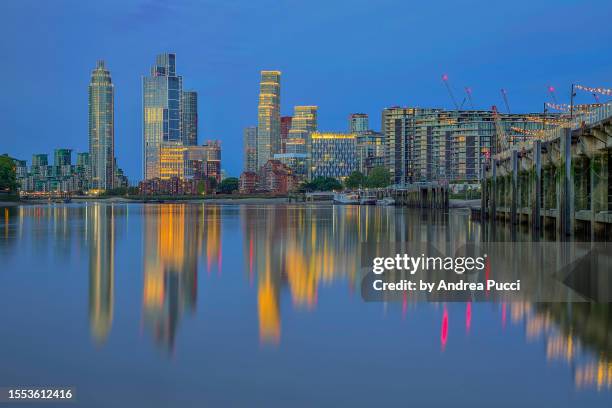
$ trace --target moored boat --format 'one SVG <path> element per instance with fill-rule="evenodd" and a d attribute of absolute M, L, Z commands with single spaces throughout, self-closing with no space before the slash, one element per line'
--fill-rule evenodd
<path fill-rule="evenodd" d="M 395 200 L 391 197 L 385 197 L 385 198 L 377 200 L 376 203 L 378 205 L 388 206 L 392 206 L 395 205 Z"/>
<path fill-rule="evenodd" d="M 333 199 L 334 204 L 360 204 L 359 197 L 356 193 L 335 193 Z"/>
<path fill-rule="evenodd" d="M 375 205 L 376 203 L 376 197 L 374 193 L 366 192 L 365 192 L 361 194 L 359 203 L 362 205 Z"/>

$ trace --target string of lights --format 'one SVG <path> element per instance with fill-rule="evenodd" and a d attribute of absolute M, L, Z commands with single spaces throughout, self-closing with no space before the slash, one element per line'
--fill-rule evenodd
<path fill-rule="evenodd" d="M 511 127 L 511 130 L 517 133 L 520 133 L 524 135 L 533 136 L 537 136 L 541 134 L 542 132 L 542 130 L 532 130 L 524 129 L 517 127 Z"/>
<path fill-rule="evenodd" d="M 575 90 L 576 89 L 591 93 L 596 93 L 608 96 L 612 96 L 612 89 L 605 88 L 599 87 L 593 88 L 595 87 L 587 87 L 582 85 L 576 84 L 574 86 Z"/>
<path fill-rule="evenodd" d="M 573 110 L 576 112 L 588 112 L 591 110 L 602 106 L 602 103 L 596 103 L 594 104 L 578 104 L 573 106 Z M 547 102 L 546 107 L 551 109 L 565 112 L 569 112 L 572 108 L 570 104 L 566 104 L 564 103 L 558 104 Z"/>

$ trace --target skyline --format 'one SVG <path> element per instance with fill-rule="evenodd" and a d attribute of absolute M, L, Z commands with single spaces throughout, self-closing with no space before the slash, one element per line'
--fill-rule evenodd
<path fill-rule="evenodd" d="M 257 125 L 257 98 L 260 71 L 269 69 L 282 71 L 281 116 L 292 115 L 294 105 L 319 105 L 319 130 L 345 132 L 349 113 L 368 112 L 372 128 L 379 130 L 382 109 L 393 105 L 452 108 L 452 103 L 440 77 L 447 72 L 455 94 L 461 97 L 464 85 L 472 87 L 475 109 L 504 106 L 498 89 L 507 88 L 512 112 L 541 111 L 542 103 L 551 100 L 546 87 L 555 85 L 559 102 L 568 102 L 571 82 L 592 86 L 609 86 L 608 73 L 612 71 L 612 58 L 605 48 L 611 37 L 603 24 L 612 13 L 612 5 L 601 2 L 586 4 L 543 2 L 536 4 L 522 2 L 491 9 L 488 3 L 477 1 L 468 5 L 446 4 L 444 16 L 424 5 L 407 5 L 396 2 L 351 2 L 351 8 L 316 2 L 271 6 L 274 2 L 246 2 L 167 5 L 157 1 L 122 3 L 110 1 L 105 7 L 69 1 L 48 3 L 28 1 L 6 3 L 7 23 L 0 30 L 5 38 L 20 38 L 20 42 L 3 42 L 0 50 L 17 62 L 3 66 L 4 75 L 15 79 L 7 82 L 6 96 L 0 99 L 2 144 L 0 151 L 28 161 L 32 154 L 65 147 L 81 152 L 87 151 L 87 88 L 92 65 L 103 58 L 112 72 L 115 89 L 115 155 L 131 180 L 140 179 L 142 166 L 142 107 L 141 78 L 148 73 L 151 59 L 162 52 L 175 52 L 186 87 L 199 92 L 199 140 L 219 139 L 226 148 L 224 166 L 230 175 L 238 175 L 243 164 L 242 149 L 228 150 L 228 146 L 241 146 L 244 127 Z M 264 12 L 273 16 L 265 27 L 255 25 Z M 158 33 L 154 30 L 161 23 L 177 29 Z M 75 16 L 94 14 L 98 17 L 87 22 Z M 394 38 L 419 38 L 425 34 L 425 41 L 401 41 Z M 32 28 L 24 33 L 22 23 L 27 16 Z M 579 94 L 578 103 L 591 102 L 586 94 Z M 33 115 L 41 120 L 27 120 Z"/>

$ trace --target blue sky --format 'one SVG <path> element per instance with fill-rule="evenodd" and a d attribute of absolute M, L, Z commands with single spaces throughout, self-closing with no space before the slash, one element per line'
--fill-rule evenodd
<path fill-rule="evenodd" d="M 57 147 L 68 147 L 80 151 L 87 151 L 87 84 L 97 59 L 105 58 L 115 84 L 116 156 L 132 181 L 141 177 L 141 75 L 147 74 L 156 54 L 169 51 L 177 53 L 177 70 L 184 78 L 185 87 L 199 91 L 200 139 L 221 139 L 223 148 L 223 166 L 231 175 L 238 175 L 242 165 L 242 128 L 256 124 L 259 70 L 268 69 L 282 70 L 282 115 L 291 114 L 294 104 L 319 105 L 319 129 L 345 131 L 349 112 L 370 113 L 372 128 L 379 129 L 381 109 L 390 105 L 452 107 L 440 75 L 447 73 L 459 101 L 465 86 L 471 86 L 476 107 L 504 106 L 499 90 L 506 87 L 512 112 L 541 111 L 543 102 L 550 100 L 546 86 L 555 85 L 559 102 L 568 102 L 570 83 L 612 87 L 612 1 L 458 1 L 416 2 L 404 0 L 300 1 L 125 0 L 119 1 L 2 0 L 3 22 L 0 26 L 3 90 L 0 96 L 0 152 L 30 161 L 32 153 L 51 152 Z M 593 102 L 589 94 L 578 94 L 578 101 Z"/>

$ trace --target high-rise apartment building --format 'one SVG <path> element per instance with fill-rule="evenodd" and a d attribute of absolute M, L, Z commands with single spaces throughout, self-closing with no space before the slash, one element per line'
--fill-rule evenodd
<path fill-rule="evenodd" d="M 72 155 L 72 149 L 60 148 L 54 150 L 54 165 L 56 166 L 60 166 L 71 165 Z"/>
<path fill-rule="evenodd" d="M 349 132 L 353 133 L 362 132 L 369 130 L 369 119 L 368 114 L 362 113 L 353 113 L 349 115 Z"/>
<path fill-rule="evenodd" d="M 198 144 L 198 109 L 197 92 L 193 91 L 184 91 L 182 94 L 182 123 L 183 129 L 182 134 L 183 144 L 186 146 L 194 146 Z"/>
<path fill-rule="evenodd" d="M 406 167 L 408 161 L 406 145 L 408 141 L 408 135 L 411 122 L 413 119 L 414 109 L 410 108 L 391 107 L 384 109 L 382 113 L 381 130 L 385 137 L 385 165 L 389 170 L 391 174 L 391 179 L 393 184 L 400 184 L 405 183 L 407 171 Z"/>
<path fill-rule="evenodd" d="M 56 177 L 62 177 L 69 176 L 73 173 L 72 162 L 72 149 L 59 148 L 54 150 L 54 162 L 52 175 Z"/>
<path fill-rule="evenodd" d="M 151 67 L 150 76 L 143 77 L 143 174 L 144 180 L 160 177 L 160 148 L 165 144 L 173 145 L 183 143 L 182 130 L 182 92 L 182 77 L 176 75 L 176 55 L 172 53 L 165 53 L 157 56 L 155 64 Z"/>
<path fill-rule="evenodd" d="M 76 166 L 76 172 L 81 176 L 84 181 L 84 188 L 89 190 L 91 181 L 91 171 L 90 152 L 81 152 L 77 153 Z"/>
<path fill-rule="evenodd" d="M 244 159 L 244 163 L 243 167 L 245 172 L 257 172 L 257 127 L 253 126 L 244 129 L 243 136 Z"/>
<path fill-rule="evenodd" d="M 383 133 L 370 130 L 365 131 L 356 132 L 357 138 L 356 144 L 357 154 L 357 168 L 362 174 L 369 175 L 369 174 L 373 168 L 385 165 L 385 139 Z"/>
<path fill-rule="evenodd" d="M 100 59 L 92 73 L 89 88 L 89 144 L 90 166 L 90 187 L 95 190 L 105 190 L 112 189 L 114 184 L 114 88 L 109 71 L 105 68 L 105 62 Z"/>
<path fill-rule="evenodd" d="M 49 165 L 48 154 L 34 154 L 32 157 L 32 165 L 28 171 L 26 162 L 18 161 L 20 163 L 17 169 L 17 178 L 23 192 L 61 192 L 66 193 L 77 192 L 81 193 L 89 189 L 89 183 L 88 174 L 91 168 L 89 161 L 89 153 L 77 153 L 77 166 L 72 164 L 72 149 L 59 148 L 54 150 L 54 160 L 53 165 Z M 87 156 L 87 160 L 83 159 Z"/>
<path fill-rule="evenodd" d="M 277 153 L 280 152 L 280 89 L 281 71 L 261 71 L 260 94 L 259 94 L 258 117 L 257 150 L 257 167 L 260 168 Z"/>
<path fill-rule="evenodd" d="M 353 172 L 357 170 L 357 154 L 356 149 L 357 143 L 357 135 L 354 133 L 339 133 L 315 132 L 310 135 L 311 141 L 309 146 L 310 166 L 310 178 L 313 179 L 320 176 L 325 177 L 330 177 L 342 179 L 348 176 Z"/>
<path fill-rule="evenodd" d="M 48 154 L 33 154 L 32 157 L 32 167 L 48 166 Z"/>
<path fill-rule="evenodd" d="M 392 175 L 392 183 L 399 184 L 434 181 L 454 182 L 477 181 L 481 178 L 482 166 L 487 159 L 491 155 L 496 136 L 495 118 L 493 111 L 448 111 L 440 109 L 391 107 L 384 110 L 382 116 L 382 131 L 385 137 L 385 163 Z M 522 129 L 525 133 L 541 130 L 543 114 L 499 114 L 499 121 L 508 135 L 514 134 L 513 129 Z M 513 135 L 513 140 L 525 139 L 525 134 Z M 547 115 L 547 121 L 554 121 L 554 115 Z"/>

